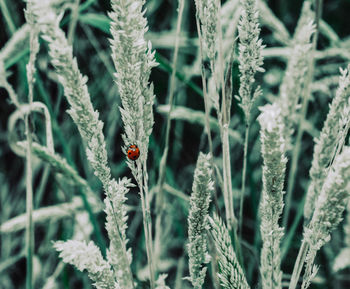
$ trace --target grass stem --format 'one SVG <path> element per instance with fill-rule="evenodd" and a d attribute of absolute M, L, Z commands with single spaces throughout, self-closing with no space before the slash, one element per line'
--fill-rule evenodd
<path fill-rule="evenodd" d="M 71 11 L 71 20 L 69 26 L 68 33 L 68 37 L 67 37 L 69 45 L 73 45 L 73 40 L 75 32 L 75 29 L 78 21 L 79 15 L 79 8 L 80 0 L 74 0 L 76 1 L 72 4 Z"/>
<path fill-rule="evenodd" d="M 211 134 L 210 123 L 210 111 L 208 94 L 205 74 L 204 57 L 203 41 L 202 34 L 200 27 L 200 23 L 198 13 L 196 13 L 196 22 L 197 30 L 199 41 L 199 45 L 201 57 L 201 76 L 203 91 L 203 95 L 205 111 L 205 128 L 207 135 L 208 139 L 209 151 L 211 155 L 210 161 L 213 173 L 213 179 L 216 185 L 222 187 L 220 182 L 217 181 L 220 176 L 216 177 L 218 175 L 215 167 L 213 158 L 214 156 L 212 140 Z M 215 188 L 214 193 L 214 202 L 217 212 L 219 212 L 218 199 L 217 195 L 217 191 Z M 213 63 L 211 60 L 211 69 L 214 79 L 215 76 Z"/>
<path fill-rule="evenodd" d="M 0 0 L 0 7 L 8 28 L 11 35 L 15 33 L 16 31 L 16 26 L 12 18 L 7 6 L 6 1 L 7 0 Z"/>
<path fill-rule="evenodd" d="M 161 159 L 159 169 L 158 182 L 157 184 L 158 192 L 156 200 L 156 219 L 155 242 L 155 259 L 158 261 L 160 257 L 160 250 L 161 234 L 162 228 L 161 224 L 164 208 L 164 195 L 163 188 L 165 181 L 165 176 L 167 160 L 168 153 L 169 149 L 169 145 L 171 125 L 171 113 L 173 109 L 174 99 L 175 81 L 177 66 L 177 61 L 179 48 L 179 44 L 181 28 L 182 19 L 184 8 L 184 0 L 179 0 L 178 13 L 175 42 L 172 70 L 170 82 L 169 95 L 169 103 L 170 107 L 167 115 L 166 126 L 165 143 L 165 147 Z"/>
<path fill-rule="evenodd" d="M 223 155 L 224 187 L 224 191 L 227 196 L 228 200 L 228 214 L 227 219 L 229 232 L 233 229 L 236 230 L 236 220 L 234 215 L 233 202 L 232 182 L 231 173 L 230 148 L 229 142 L 228 131 L 230 120 L 230 106 L 228 102 L 227 96 L 225 92 L 224 69 L 224 63 L 222 29 L 221 24 L 220 17 L 218 17 L 218 35 L 219 33 L 218 42 L 218 52 L 219 74 L 221 87 L 222 105 L 221 111 L 222 115 L 222 151 Z M 219 6 L 218 10 L 220 14 L 221 8 L 221 4 L 219 0 Z"/>
<path fill-rule="evenodd" d="M 143 225 L 145 237 L 146 250 L 149 269 L 150 287 L 151 289 L 155 289 L 155 269 L 153 249 L 152 234 L 151 218 L 147 184 L 147 171 L 146 166 L 145 162 L 142 167 L 143 167 L 143 180 L 142 176 L 138 175 L 138 180 L 137 180 L 140 191 L 141 202 L 143 218 Z"/>
<path fill-rule="evenodd" d="M 27 217 L 25 238 L 26 244 L 26 289 L 31 289 L 34 287 L 33 276 L 33 266 L 34 244 L 34 236 L 33 211 L 33 199 L 32 168 L 32 138 L 30 126 L 32 120 L 30 118 L 30 109 L 25 116 L 25 130 L 27 142 L 26 153 L 26 219 Z M 31 107 L 33 103 L 33 92 L 35 80 L 34 73 L 35 75 L 35 62 L 36 56 L 39 50 L 38 35 L 37 29 L 33 23 L 30 23 L 32 29 L 30 33 L 30 55 L 28 63 L 26 67 L 26 71 L 28 87 L 28 99 L 29 107 Z M 32 21 L 32 13 L 30 4 L 28 4 L 26 17 L 28 22 Z M 50 135 L 48 131 L 46 135 Z"/>
<path fill-rule="evenodd" d="M 250 121 L 246 120 L 245 134 L 244 147 L 243 169 L 242 174 L 242 180 L 241 189 L 240 202 L 239 221 L 239 240 L 242 240 L 242 230 L 243 210 L 244 201 L 245 185 L 246 181 L 247 163 L 247 159 L 248 145 L 250 126 Z"/>
<path fill-rule="evenodd" d="M 283 227 L 287 228 L 293 192 L 295 183 L 296 173 L 301 147 L 302 138 L 304 130 L 304 122 L 306 119 L 309 101 L 311 94 L 311 85 L 313 78 L 314 72 L 315 60 L 314 56 L 309 58 L 308 66 L 307 77 L 304 88 L 304 92 L 301 112 L 299 118 L 298 122 L 297 135 L 294 148 L 292 154 L 292 162 L 290 170 L 288 177 L 288 185 L 285 204 L 285 208 L 283 218 Z M 316 52 L 317 48 L 317 44 L 319 28 L 319 23 L 321 16 L 322 4 L 322 0 L 316 0 L 316 13 L 315 15 L 316 31 L 313 38 L 312 45 L 312 51 Z M 311 53 L 310 55 L 315 55 L 315 53 Z"/>
<path fill-rule="evenodd" d="M 295 289 L 297 285 L 303 266 L 305 260 L 309 249 L 308 244 L 303 240 L 302 244 L 299 250 L 299 251 L 294 267 L 291 279 L 289 285 L 288 289 Z"/>
<path fill-rule="evenodd" d="M 25 236 L 26 248 L 26 289 L 33 289 L 33 262 L 34 240 L 34 228 L 32 216 L 33 208 L 33 202 L 32 179 L 32 156 L 31 149 L 32 139 L 31 134 L 29 128 L 29 116 L 27 113 L 25 117 L 26 136 L 27 140 L 26 159 L 26 220 L 27 218 L 26 225 L 26 232 Z"/>

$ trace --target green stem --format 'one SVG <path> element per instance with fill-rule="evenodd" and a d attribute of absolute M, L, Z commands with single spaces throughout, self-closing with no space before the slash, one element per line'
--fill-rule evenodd
<path fill-rule="evenodd" d="M 71 10 L 71 20 L 69 25 L 68 34 L 68 43 L 72 46 L 74 34 L 76 26 L 79 16 L 79 8 L 80 0 L 75 0 L 75 2 L 72 7 Z"/>
<path fill-rule="evenodd" d="M 27 114 L 25 118 L 25 123 L 27 139 L 26 160 L 26 220 L 27 218 L 26 227 L 26 239 L 25 237 L 26 243 L 26 289 L 33 289 L 33 262 L 34 240 L 34 229 L 32 216 L 33 206 L 32 176 L 32 169 L 31 165 L 32 161 L 31 147 L 32 141 L 31 135 L 29 129 L 29 115 Z"/>
<path fill-rule="evenodd" d="M 165 180 L 165 173 L 166 169 L 167 159 L 169 148 L 170 135 L 171 123 L 171 113 L 173 109 L 174 99 L 175 81 L 177 65 L 177 61 L 179 48 L 179 43 L 181 27 L 182 19 L 184 8 L 184 0 L 179 0 L 178 15 L 176 33 L 172 70 L 170 82 L 169 95 L 169 103 L 170 107 L 167 116 L 166 128 L 165 141 L 165 146 L 162 157 L 160 162 L 159 171 L 158 183 L 157 184 L 158 192 L 156 200 L 156 219 L 155 242 L 155 246 L 154 246 L 156 254 L 155 257 L 157 261 L 159 260 L 160 250 L 161 233 L 162 229 L 161 223 L 164 209 L 164 195 L 163 188 Z"/>
<path fill-rule="evenodd" d="M 289 249 L 292 244 L 293 238 L 302 218 L 303 214 L 303 209 L 298 209 L 298 210 L 295 217 L 293 218 L 293 222 L 289 229 L 288 230 L 284 238 L 281 248 L 281 259 L 283 263 L 283 261 L 287 255 L 287 253 Z M 306 197 L 306 195 L 305 195 L 298 205 L 302 208 L 303 208 L 305 203 Z"/>
<path fill-rule="evenodd" d="M 0 6 L 1 10 L 6 22 L 9 29 L 10 34 L 13 35 L 16 31 L 16 27 L 11 17 L 11 15 L 8 9 L 6 2 L 6 0 L 0 0 Z"/>
<path fill-rule="evenodd" d="M 243 262 L 243 257 L 242 253 L 240 240 L 238 239 L 237 232 L 234 228 L 233 230 L 229 231 L 233 245 L 235 252 L 237 256 L 238 261 L 241 266 L 242 270 L 245 271 L 245 268 Z"/>
<path fill-rule="evenodd" d="M 303 266 L 304 263 L 308 252 L 309 247 L 307 243 L 306 243 L 304 239 L 300 248 L 298 255 L 294 266 L 292 275 L 290 283 L 288 289 L 295 289 L 297 285 Z"/>
<path fill-rule="evenodd" d="M 199 46 L 201 58 L 201 76 L 203 91 L 203 95 L 205 110 L 205 129 L 207 134 L 209 147 L 209 151 L 211 155 L 210 162 L 212 169 L 212 175 L 215 183 L 220 187 L 220 182 L 217 181 L 220 176 L 216 173 L 216 170 L 213 159 L 214 157 L 212 139 L 211 135 L 210 122 L 209 100 L 208 96 L 207 89 L 205 74 L 204 58 L 202 36 L 200 25 L 199 16 L 196 12 L 196 22 L 197 30 L 199 41 Z M 217 190 L 214 190 L 214 201 L 217 214 L 219 211 L 219 207 L 218 203 Z M 214 68 L 214 63 L 215 62 L 211 61 L 211 69 L 213 77 L 215 77 Z M 223 191 L 222 185 L 221 187 L 222 191 Z"/>
<path fill-rule="evenodd" d="M 25 116 L 25 127 L 27 143 L 26 152 L 26 217 L 27 219 L 26 226 L 26 287 L 28 289 L 32 289 L 34 285 L 33 280 L 33 266 L 34 244 L 34 238 L 33 209 L 33 195 L 32 172 L 32 137 L 29 124 L 30 119 L 30 109 Z M 36 55 L 39 49 L 38 36 L 38 32 L 34 24 L 30 23 L 32 29 L 30 33 L 30 55 L 26 73 L 27 77 L 28 89 L 28 103 L 30 108 L 33 101 L 33 89 L 35 81 L 34 75 L 35 69 L 35 63 Z M 27 8 L 30 12 L 30 4 L 28 3 Z"/>
<path fill-rule="evenodd" d="M 148 263 L 150 278 L 150 288 L 155 289 L 155 268 L 153 252 L 152 231 L 150 210 L 150 206 L 148 192 L 148 177 L 146 163 L 146 158 L 143 164 L 139 163 L 136 165 L 138 166 L 137 171 L 142 173 L 135 176 L 137 181 L 140 191 L 143 219 L 143 225 L 145 237 L 146 251 Z M 139 168 L 140 165 L 143 168 Z"/>
<path fill-rule="evenodd" d="M 245 134 L 244 149 L 243 169 L 242 174 L 241 194 L 240 199 L 240 203 L 239 222 L 239 239 L 242 240 L 242 230 L 243 210 L 244 201 L 245 185 L 246 181 L 247 163 L 248 141 L 249 137 L 250 125 L 250 123 L 248 119 L 246 122 Z"/>
<path fill-rule="evenodd" d="M 211 135 L 210 122 L 209 101 L 205 76 L 205 71 L 204 60 L 203 49 L 201 33 L 200 29 L 199 20 L 197 16 L 196 20 L 197 30 L 199 37 L 200 44 L 201 62 L 201 75 L 203 90 L 203 94 L 205 110 L 205 127 L 207 134 L 208 138 L 209 150 L 211 154 L 211 160 L 213 172 L 215 172 L 215 171 L 212 158 L 213 158 L 213 147 Z M 212 74 L 215 75 L 214 71 L 212 62 L 211 61 L 212 70 Z"/>
<path fill-rule="evenodd" d="M 84 11 L 96 2 L 96 0 L 87 0 L 86 2 L 82 3 L 83 4 L 79 6 L 79 13 L 83 12 Z"/>
<path fill-rule="evenodd" d="M 283 227 L 287 229 L 289 215 L 292 199 L 292 194 L 294 189 L 296 172 L 298 163 L 301 146 L 301 141 L 304 130 L 303 129 L 302 123 L 306 116 L 307 106 L 307 102 L 304 97 L 304 99 L 302 109 L 298 126 L 298 131 L 295 145 L 293 149 L 292 156 L 292 162 L 290 170 L 288 177 L 288 185 L 285 204 L 285 208 L 283 218 Z"/>
<path fill-rule="evenodd" d="M 227 103 L 227 96 L 225 92 L 224 69 L 224 60 L 222 42 L 222 30 L 221 26 L 220 17 L 218 17 L 218 32 L 219 36 L 218 45 L 219 46 L 218 53 L 219 73 L 221 88 L 222 105 L 221 109 L 222 119 L 222 145 L 223 161 L 224 183 L 224 191 L 227 195 L 228 201 L 228 214 L 227 218 L 228 222 L 228 227 L 229 231 L 236 230 L 236 221 L 234 213 L 233 197 L 232 186 L 231 171 L 230 150 L 228 134 L 228 129 L 230 121 L 230 107 Z M 221 4 L 219 0 L 219 5 L 218 10 L 220 14 L 221 8 Z M 219 85 L 216 86 L 219 87 Z"/>

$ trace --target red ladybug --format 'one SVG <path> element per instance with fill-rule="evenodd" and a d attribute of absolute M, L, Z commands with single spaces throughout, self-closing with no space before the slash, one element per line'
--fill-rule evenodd
<path fill-rule="evenodd" d="M 140 155 L 140 152 L 139 148 L 135 145 L 130 145 L 127 152 L 127 156 L 130 160 L 134 161 L 138 159 Z"/>

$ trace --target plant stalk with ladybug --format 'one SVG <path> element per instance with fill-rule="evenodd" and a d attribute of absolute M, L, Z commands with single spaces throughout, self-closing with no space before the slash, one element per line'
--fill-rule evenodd
<path fill-rule="evenodd" d="M 151 43 L 146 41 L 143 34 L 148 30 L 147 24 L 147 20 L 144 15 L 143 7 L 144 1 L 126 0 L 123 1 L 113 0 L 111 2 L 113 12 L 109 13 L 111 20 L 111 31 L 112 37 L 111 41 L 112 57 L 116 70 L 115 79 L 121 100 L 121 105 L 120 110 L 124 128 L 123 140 L 127 147 L 126 154 L 128 159 L 127 164 L 131 171 L 135 179 L 138 186 L 142 209 L 146 251 L 148 262 L 150 285 L 151 289 L 155 289 L 155 264 L 153 254 L 152 227 L 152 222 L 150 214 L 150 202 L 148 185 L 147 156 L 149 141 L 149 137 L 152 132 L 154 120 L 153 113 L 153 104 L 154 100 L 153 85 L 149 80 L 151 69 L 157 65 L 152 50 Z"/>

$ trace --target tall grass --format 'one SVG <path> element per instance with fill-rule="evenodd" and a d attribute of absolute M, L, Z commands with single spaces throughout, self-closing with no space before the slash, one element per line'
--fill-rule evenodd
<path fill-rule="evenodd" d="M 29 0 L 24 3 L 0 0 L 1 17 L 0 54 L 1 118 L 0 149 L 0 288 L 108 288 L 121 289 L 144 288 L 161 289 L 198 288 L 262 288 L 266 289 L 347 288 L 349 267 L 350 115 L 350 75 L 348 31 L 330 20 L 328 12 L 334 6 L 319 0 L 307 0 L 297 4 L 298 12 L 283 10 L 283 6 L 256 0 L 132 1 Z M 130 145 L 136 145 L 141 153 L 137 159 L 127 158 Z M 337 12 L 341 23 L 344 2 L 340 0 Z M 345 213 L 348 221 L 340 226 Z M 283 5 L 292 6 L 287 0 Z"/>

